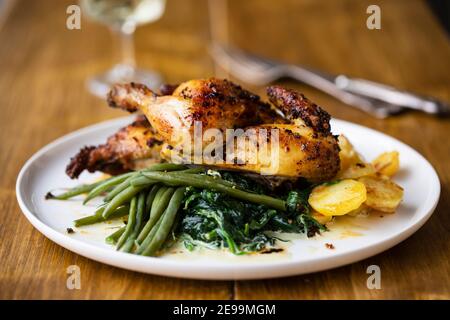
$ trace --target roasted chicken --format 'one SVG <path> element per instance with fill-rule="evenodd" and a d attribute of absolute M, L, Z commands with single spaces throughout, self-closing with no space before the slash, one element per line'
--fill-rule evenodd
<path fill-rule="evenodd" d="M 264 123 L 287 123 L 285 119 L 280 115 L 267 103 L 262 102 L 259 97 L 247 91 L 227 80 L 209 79 L 205 80 L 191 80 L 180 85 L 169 95 L 157 95 L 144 85 L 132 83 L 114 86 L 108 96 L 108 102 L 111 107 L 117 107 L 132 112 L 139 110 L 143 112 L 151 124 L 166 142 L 173 146 L 177 144 L 180 137 L 188 133 L 192 136 L 194 135 L 194 125 L 195 121 L 201 122 L 203 130 L 214 128 L 224 131 L 231 128 L 241 128 Z"/>
<path fill-rule="evenodd" d="M 186 137 L 190 139 L 195 136 L 195 123 L 201 123 L 203 130 L 215 128 L 223 132 L 231 128 L 253 129 L 258 133 L 264 130 L 276 129 L 280 142 L 275 148 L 271 145 L 266 153 L 255 162 L 250 159 L 240 159 L 241 153 L 260 148 L 260 141 L 253 137 L 247 138 L 245 150 L 228 150 L 224 157 L 236 159 L 235 163 L 224 163 L 220 161 L 213 163 L 202 158 L 205 163 L 198 162 L 193 154 L 178 158 L 188 163 L 205 164 L 220 168 L 245 172 L 262 173 L 293 179 L 301 177 L 311 181 L 323 181 L 333 178 L 339 169 L 339 149 L 336 138 L 330 133 L 329 114 L 297 92 L 276 86 L 268 87 L 267 93 L 273 106 L 261 101 L 259 97 L 226 80 L 208 79 L 204 80 L 191 80 L 180 85 L 175 89 L 164 93 L 172 93 L 160 96 L 143 85 L 133 84 L 116 85 L 111 91 L 108 97 L 108 105 L 133 112 L 138 110 L 142 111 L 159 137 L 164 143 L 161 150 L 162 159 L 170 161 L 173 157 L 173 149 L 182 152 L 187 142 Z M 265 170 L 272 160 L 275 154 L 280 162 L 270 171 Z M 207 145 L 203 140 L 202 149 Z"/>
<path fill-rule="evenodd" d="M 130 112 L 141 111 L 145 116 L 140 115 L 135 122 L 109 138 L 106 143 L 97 147 L 85 147 L 73 158 L 67 168 L 67 174 L 74 179 L 84 170 L 91 172 L 98 171 L 115 174 L 144 167 L 154 162 L 173 161 L 175 152 L 179 162 L 208 165 L 219 169 L 238 170 L 246 174 L 262 174 L 269 175 L 276 179 L 294 179 L 303 178 L 315 182 L 325 181 L 334 177 L 339 169 L 339 149 L 336 137 L 331 134 L 328 113 L 298 92 L 277 86 L 267 87 L 267 94 L 271 104 L 264 102 L 256 95 L 229 81 L 211 78 L 203 80 L 191 80 L 177 86 L 163 86 L 158 94 L 143 85 L 133 83 L 114 86 L 108 96 L 108 102 L 111 107 L 121 108 Z M 202 130 L 214 129 L 224 133 L 231 129 L 243 128 L 245 132 L 252 131 L 255 135 L 244 137 L 245 141 L 244 148 L 234 147 L 230 149 L 224 148 L 221 158 L 198 158 L 191 149 L 186 153 L 187 145 L 192 146 L 197 123 L 201 125 Z M 260 140 L 262 131 L 268 135 L 263 137 L 268 140 L 276 132 L 278 145 L 270 144 Z M 201 139 L 201 150 L 205 149 L 210 141 Z M 225 138 L 224 144 L 240 137 L 235 135 Z M 276 166 L 272 165 L 277 158 Z M 231 162 L 224 159 L 234 159 Z"/>
<path fill-rule="evenodd" d="M 73 157 L 66 169 L 66 173 L 72 178 L 76 178 L 85 170 L 90 172 L 101 171 L 113 175 L 136 169 L 143 168 L 155 162 L 160 162 L 160 154 L 162 143 L 163 143 L 144 116 L 140 115 L 133 123 L 121 129 L 115 134 L 107 139 L 107 143 L 97 146 L 87 146 L 81 149 L 78 154 Z"/>

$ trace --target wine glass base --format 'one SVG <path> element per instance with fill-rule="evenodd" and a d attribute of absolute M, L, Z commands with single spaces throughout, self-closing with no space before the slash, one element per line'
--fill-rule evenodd
<path fill-rule="evenodd" d="M 162 79 L 160 75 L 153 71 L 132 68 L 132 67 L 121 65 L 117 65 L 110 70 L 97 76 L 88 79 L 87 84 L 88 90 L 93 94 L 100 98 L 105 99 L 108 93 L 114 84 L 121 83 L 127 83 L 132 82 L 144 84 L 151 89 L 154 90 L 158 89 L 162 83 Z"/>

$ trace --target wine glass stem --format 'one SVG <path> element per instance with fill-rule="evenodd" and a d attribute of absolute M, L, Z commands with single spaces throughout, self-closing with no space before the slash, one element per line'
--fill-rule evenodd
<path fill-rule="evenodd" d="M 115 35 L 115 38 L 117 38 L 120 45 L 120 49 L 121 57 L 120 65 L 125 66 L 130 69 L 134 70 L 136 67 L 135 55 L 134 44 L 134 33 L 135 27 L 133 26 L 131 27 L 123 25 L 122 28 L 115 28 L 112 30 Z"/>
<path fill-rule="evenodd" d="M 128 32 L 120 31 L 120 37 L 122 57 L 122 64 L 134 69 L 136 68 L 136 63 L 134 49 L 134 38 L 133 40 L 134 31 L 132 32 Z"/>

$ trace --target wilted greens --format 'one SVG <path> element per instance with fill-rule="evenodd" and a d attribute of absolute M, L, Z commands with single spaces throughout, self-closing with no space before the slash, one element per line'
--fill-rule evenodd
<path fill-rule="evenodd" d="M 181 222 L 177 231 L 181 236 L 186 247 L 192 250 L 197 245 L 204 243 L 209 247 L 227 247 L 231 252 L 238 254 L 246 252 L 259 251 L 274 244 L 275 238 L 269 234 L 273 231 L 292 233 L 303 233 L 308 236 L 312 236 L 326 228 L 320 224 L 309 215 L 310 209 L 307 201 L 310 189 L 291 191 L 285 196 L 287 211 L 280 211 L 270 208 L 265 205 L 252 203 L 233 198 L 225 194 L 211 190 L 187 187 L 185 202 L 181 215 Z M 240 175 L 227 172 L 214 172 L 213 174 L 236 184 L 243 189 L 258 193 L 264 193 L 269 192 L 261 185 Z"/>

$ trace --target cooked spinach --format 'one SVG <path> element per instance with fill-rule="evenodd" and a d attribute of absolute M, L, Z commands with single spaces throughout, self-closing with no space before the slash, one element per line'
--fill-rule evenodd
<path fill-rule="evenodd" d="M 286 199 L 287 211 L 281 212 L 261 204 L 256 204 L 239 200 L 218 192 L 200 188 L 188 187 L 185 195 L 184 208 L 182 212 L 178 232 L 186 247 L 191 251 L 196 246 L 203 244 L 208 247 L 225 247 L 235 254 L 240 254 L 248 252 L 260 251 L 269 246 L 274 245 L 276 239 L 269 235 L 270 231 L 293 233 L 303 233 L 310 237 L 321 231 L 326 229 L 310 216 L 310 208 L 307 200 L 311 189 L 290 191 L 287 195 L 276 195 L 280 198 Z M 221 178 L 234 183 L 241 188 L 258 193 L 266 192 L 265 187 L 236 173 L 215 171 L 209 174 L 216 175 L 220 174 Z"/>

